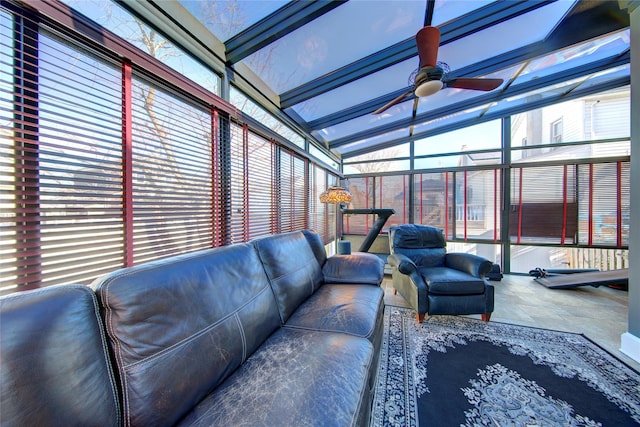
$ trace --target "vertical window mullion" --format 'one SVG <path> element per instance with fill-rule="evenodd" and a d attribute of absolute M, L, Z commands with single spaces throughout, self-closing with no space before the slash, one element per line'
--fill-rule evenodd
<path fill-rule="evenodd" d="M 17 275 L 16 284 L 23 289 L 37 288 L 42 282 L 41 255 L 42 240 L 41 231 L 40 170 L 39 149 L 39 33 L 37 23 L 28 17 L 14 15 L 14 47 L 13 51 L 14 71 L 13 77 L 14 97 L 14 126 L 16 185 L 16 237 L 15 242 Z"/>
<path fill-rule="evenodd" d="M 243 124 L 242 131 L 243 161 L 243 168 L 245 176 L 243 184 L 243 218 L 242 224 L 243 228 L 242 231 L 243 241 L 248 241 L 250 237 L 249 232 L 249 218 L 250 214 L 249 209 L 250 204 L 249 185 L 250 178 L 249 163 L 249 135 L 248 124 Z"/>
<path fill-rule="evenodd" d="M 133 147 L 132 124 L 132 69 L 130 63 L 123 62 L 122 69 L 122 110 L 123 121 L 122 125 L 123 131 L 123 157 L 122 161 L 123 173 L 123 191 L 124 227 L 125 244 L 124 245 L 124 262 L 125 266 L 133 266 L 134 241 L 133 234 L 133 220 L 134 216 L 133 209 Z"/>

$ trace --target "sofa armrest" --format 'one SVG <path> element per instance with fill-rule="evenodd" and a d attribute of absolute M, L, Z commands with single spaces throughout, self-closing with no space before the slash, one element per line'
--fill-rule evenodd
<path fill-rule="evenodd" d="M 491 270 L 493 263 L 485 258 L 473 254 L 463 253 L 447 253 L 445 259 L 445 265 L 450 268 L 465 272 L 475 277 L 482 278 Z"/>
<path fill-rule="evenodd" d="M 399 272 L 408 275 L 412 274 L 417 272 L 417 267 L 413 261 L 406 256 L 401 254 L 392 254 L 388 256 L 387 260 L 389 264 L 392 268 L 397 268 Z"/>
<path fill-rule="evenodd" d="M 384 262 L 378 257 L 370 253 L 360 252 L 355 252 L 348 255 L 335 255 L 328 258 L 322 268 L 325 283 L 358 284 L 365 284 L 380 285 L 384 276 Z"/>

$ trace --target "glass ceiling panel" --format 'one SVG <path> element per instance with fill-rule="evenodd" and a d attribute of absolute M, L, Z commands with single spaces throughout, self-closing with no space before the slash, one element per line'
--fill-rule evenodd
<path fill-rule="evenodd" d="M 255 72 L 278 94 L 291 89 L 386 47 L 414 36 L 417 30 L 423 26 L 426 2 L 422 1 L 350 1 L 334 9 L 246 58 L 245 62 Z"/>
<path fill-rule="evenodd" d="M 360 79 L 293 106 L 294 111 L 306 121 L 310 121 L 344 109 L 383 95 L 408 85 L 408 77 L 418 64 L 416 58 L 412 58 Z"/>
<path fill-rule="evenodd" d="M 573 1 L 557 1 L 475 33 L 471 36 L 462 38 L 440 47 L 437 60 L 447 63 L 453 71 L 472 64 L 544 39 L 555 27 L 560 19 L 564 16 L 573 5 Z"/>
<path fill-rule="evenodd" d="M 230 102 L 236 107 L 245 113 L 280 135 L 292 142 L 300 148 L 304 148 L 305 144 L 305 140 L 301 136 L 247 97 L 239 90 L 231 85 L 230 92 Z"/>
<path fill-rule="evenodd" d="M 273 12 L 289 2 L 288 0 L 271 0 L 267 1 L 261 0 L 221 0 L 213 1 L 191 0 L 179 0 L 182 5 L 221 41 L 226 41 Z"/>
<path fill-rule="evenodd" d="M 379 144 L 397 139 L 408 137 L 409 133 L 409 128 L 405 128 L 380 135 L 371 138 L 365 139 L 339 147 L 336 151 L 343 153 L 347 153 L 355 151 L 360 149 L 372 147 Z"/>
<path fill-rule="evenodd" d="M 436 0 L 431 25 L 438 26 L 482 7 L 494 2 L 490 0 Z"/>
<path fill-rule="evenodd" d="M 506 98 L 494 104 L 490 110 L 491 113 L 494 113 L 519 108 L 531 102 L 538 102 L 552 98 L 558 98 L 564 95 L 575 86 L 586 80 L 589 77 L 581 77 L 547 87 L 522 94 Z"/>
<path fill-rule="evenodd" d="M 389 123 L 410 117 L 412 113 L 413 103 L 413 99 L 397 105 L 389 109 L 385 113 L 375 115 L 369 114 L 323 129 L 319 130 L 315 133 L 324 141 L 331 141 L 373 128 L 380 127 Z"/>
<path fill-rule="evenodd" d="M 587 89 L 591 87 L 604 84 L 609 81 L 624 77 L 630 76 L 630 64 L 626 64 L 614 68 L 602 71 L 598 73 L 593 74 L 590 78 L 580 85 L 578 89 L 581 90 Z"/>
<path fill-rule="evenodd" d="M 414 135 L 419 135 L 425 132 L 437 130 L 439 128 L 460 122 L 462 121 L 474 119 L 480 117 L 488 107 L 488 105 L 485 105 L 469 109 L 445 116 L 419 124 L 414 127 Z"/>
<path fill-rule="evenodd" d="M 564 49 L 534 60 L 530 63 L 514 83 L 519 84 L 543 77 L 575 67 L 623 53 L 630 48 L 630 29 L 625 30 L 593 39 L 581 44 Z"/>

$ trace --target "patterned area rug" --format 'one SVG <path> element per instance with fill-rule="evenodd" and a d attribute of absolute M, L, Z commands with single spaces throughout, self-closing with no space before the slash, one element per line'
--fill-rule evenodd
<path fill-rule="evenodd" d="M 640 424 L 640 374 L 582 335 L 513 325 L 454 316 L 429 316 L 419 325 L 412 310 L 387 305 L 385 312 L 385 327 L 378 380 L 372 418 L 372 426 L 627 426 Z"/>

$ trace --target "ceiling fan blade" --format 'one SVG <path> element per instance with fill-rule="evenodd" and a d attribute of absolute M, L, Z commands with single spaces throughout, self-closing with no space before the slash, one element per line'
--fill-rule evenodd
<path fill-rule="evenodd" d="M 490 91 L 495 89 L 503 83 L 503 79 L 483 78 L 455 78 L 445 81 L 445 86 L 454 88 L 475 90 L 486 91 Z"/>
<path fill-rule="evenodd" d="M 372 114 L 379 114 L 385 111 L 389 108 L 400 102 L 405 98 L 412 93 L 413 93 L 413 88 L 411 88 L 411 89 L 399 96 L 395 98 L 391 101 L 373 112 Z"/>
<path fill-rule="evenodd" d="M 437 66 L 437 56 L 440 40 L 440 32 L 437 27 L 427 26 L 420 29 L 416 35 L 416 45 L 417 45 L 420 62 L 419 66 L 420 68 Z"/>

